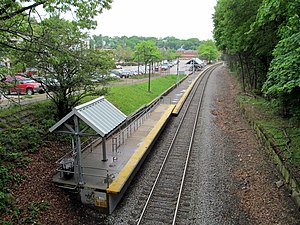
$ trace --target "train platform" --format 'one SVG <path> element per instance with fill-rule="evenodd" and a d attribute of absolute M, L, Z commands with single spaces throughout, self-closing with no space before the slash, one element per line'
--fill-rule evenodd
<path fill-rule="evenodd" d="M 60 131 L 63 133 L 69 133 L 76 138 L 73 141 L 73 149 L 65 156 L 57 161 L 58 167 L 57 172 L 53 177 L 53 182 L 60 187 L 74 192 L 78 192 L 83 203 L 100 207 L 104 211 L 108 213 L 112 213 L 128 187 L 149 152 L 171 116 L 178 114 L 186 98 L 194 83 L 199 78 L 199 73 L 195 73 L 190 75 L 171 89 L 167 91 L 152 109 L 125 126 L 124 115 L 108 103 L 102 98 L 98 99 L 91 103 L 87 103 L 82 106 L 77 107 L 74 112 L 69 114 L 50 129 L 51 132 Z M 87 126 L 96 131 L 95 137 L 85 146 L 83 146 L 83 136 L 88 136 L 87 132 L 88 128 L 84 128 L 76 131 L 76 123 L 72 127 L 73 119 L 75 122 L 77 117 L 87 124 Z M 98 118 L 102 121 L 113 119 L 112 121 L 107 124 L 103 122 L 98 124 L 100 128 L 98 129 L 94 116 L 95 111 L 92 107 L 103 107 L 104 103 L 104 110 L 109 109 L 114 116 L 106 118 Z M 109 130 L 105 133 L 100 127 L 111 126 Z M 82 133 L 82 140 L 78 139 L 79 133 Z M 79 122 L 77 127 L 83 126 Z M 117 121 L 112 118 L 117 117 Z M 108 116 L 107 113 L 102 116 Z"/>

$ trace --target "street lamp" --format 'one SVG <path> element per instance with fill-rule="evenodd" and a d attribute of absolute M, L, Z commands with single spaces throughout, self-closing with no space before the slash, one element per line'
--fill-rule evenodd
<path fill-rule="evenodd" d="M 144 55 L 148 57 L 149 57 L 149 67 L 148 82 L 148 92 L 151 92 L 150 88 L 151 86 L 151 82 L 150 84 L 151 80 L 151 74 L 150 76 L 151 72 L 151 61 L 153 64 L 153 58 L 151 57 L 155 56 L 151 54 L 149 55 Z"/>
<path fill-rule="evenodd" d="M 151 72 L 150 65 L 151 65 L 149 61 L 149 70 L 148 83 L 148 92 L 152 92 L 150 90 L 150 83 L 151 77 L 150 76 Z"/>
<path fill-rule="evenodd" d="M 138 76 L 140 74 L 139 71 L 139 66 L 140 68 L 139 61 L 139 52 L 138 54 Z"/>
<path fill-rule="evenodd" d="M 178 86 L 179 78 L 179 59 L 177 57 L 177 84 Z"/>

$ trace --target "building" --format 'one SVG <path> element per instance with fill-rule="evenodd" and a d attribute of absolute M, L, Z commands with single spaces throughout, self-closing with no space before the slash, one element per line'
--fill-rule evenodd
<path fill-rule="evenodd" d="M 196 50 L 190 50 L 178 49 L 177 52 L 178 53 L 181 55 L 180 58 L 181 59 L 188 59 L 197 58 L 198 56 L 198 51 Z"/>

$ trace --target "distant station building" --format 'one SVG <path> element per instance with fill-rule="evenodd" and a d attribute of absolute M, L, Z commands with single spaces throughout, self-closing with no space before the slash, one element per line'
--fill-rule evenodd
<path fill-rule="evenodd" d="M 178 53 L 181 55 L 180 58 L 181 59 L 188 59 L 197 58 L 198 56 L 198 51 L 194 50 L 185 50 L 181 48 L 182 49 L 178 49 L 177 52 Z"/>

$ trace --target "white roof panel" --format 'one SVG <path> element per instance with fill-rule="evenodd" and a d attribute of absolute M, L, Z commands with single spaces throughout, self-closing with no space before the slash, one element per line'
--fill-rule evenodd
<path fill-rule="evenodd" d="M 94 130 L 103 137 L 107 134 L 113 130 L 119 125 L 126 120 L 126 115 L 124 114 L 102 96 L 89 102 L 83 104 L 76 107 L 67 115 L 48 130 L 52 132 L 59 128 L 60 126 L 70 118 L 75 115 L 79 117 L 83 121 Z"/>
<path fill-rule="evenodd" d="M 189 60 L 186 64 L 201 64 L 199 65 L 203 64 L 203 61 L 198 58 L 193 58 Z"/>

